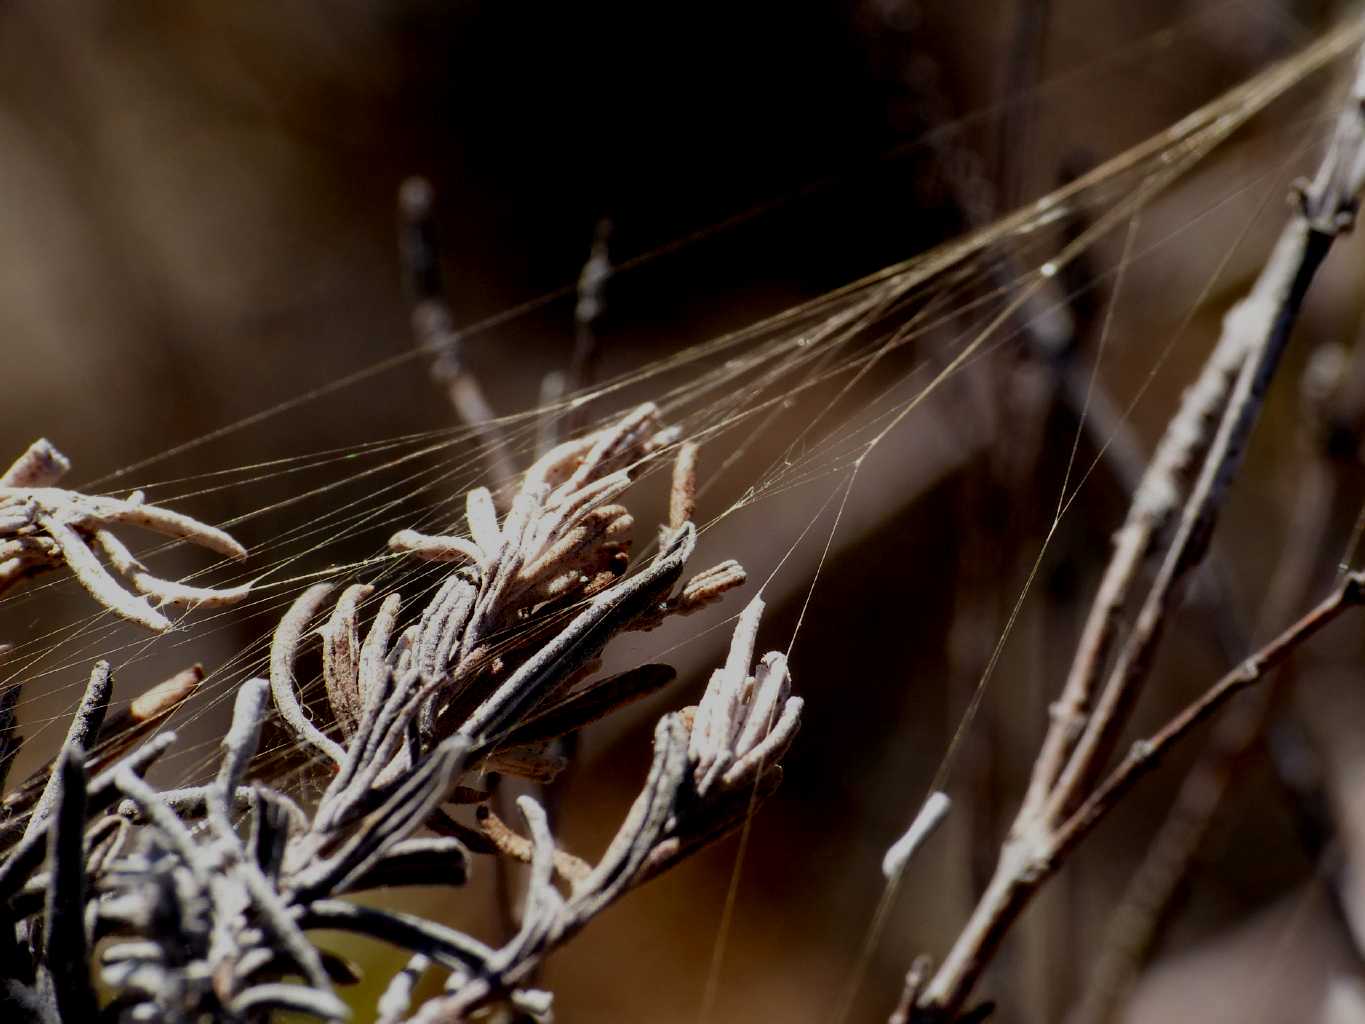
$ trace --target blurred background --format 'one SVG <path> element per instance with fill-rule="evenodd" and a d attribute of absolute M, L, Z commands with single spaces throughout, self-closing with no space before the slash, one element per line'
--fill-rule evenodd
<path fill-rule="evenodd" d="M 605 380 L 778 312 L 989 221 L 1143 139 L 1316 36 L 1348 9 L 1330 0 L 1019 0 L 543 5 L 424 0 L 289 0 L 285 3 L 129 0 L 17 1 L 0 6 L 0 432 L 12 454 L 42 433 L 74 460 L 73 482 L 90 481 L 287 401 L 291 409 L 128 475 L 127 486 L 443 428 L 455 417 L 414 346 L 396 241 L 395 195 L 411 174 L 434 186 L 442 263 L 456 328 L 533 305 L 465 338 L 466 361 L 499 414 L 534 409 L 545 373 L 567 367 L 574 342 L 574 284 L 604 217 L 615 264 L 596 332 Z M 1322 76 L 1278 103 L 1145 212 L 1110 315 L 1124 232 L 1103 238 L 1061 282 L 1057 304 L 992 347 L 875 451 L 852 494 L 792 649 L 796 684 L 809 709 L 781 790 L 754 820 L 722 961 L 714 953 L 738 847 L 733 837 L 628 897 L 548 964 L 562 1021 L 695 1021 L 714 976 L 710 1021 L 839 1019 L 881 889 L 880 856 L 913 816 L 984 671 L 1054 516 L 1079 434 L 1072 482 L 1095 465 L 1049 548 L 948 778 L 958 808 L 909 873 L 853 997 L 850 1020 L 884 1020 L 914 954 L 943 955 L 991 870 L 1136 472 L 1281 222 L 1289 180 L 1312 170 L 1342 75 Z M 1218 744 L 1234 752 L 1181 789 L 1208 729 L 1108 820 L 1025 917 L 984 986 L 1002 1020 L 1364 1021 L 1365 707 L 1358 622 L 1348 619 L 1317 640 Z M 1360 507 L 1359 431 L 1365 412 L 1352 350 L 1361 326 L 1361 247 L 1348 239 L 1323 271 L 1220 530 L 1218 550 L 1170 629 L 1137 722 L 1156 725 L 1329 586 Z M 563 794 L 562 841 L 589 857 L 610 837 L 642 780 L 656 715 L 696 699 L 741 597 L 707 620 L 618 644 L 621 664 L 667 655 L 681 677 L 666 694 L 588 730 Z M 707 533 L 699 563 L 738 556 L 761 581 L 824 508 L 837 477 L 744 508 Z M 127 654 L 129 693 L 196 658 L 212 669 L 270 626 L 249 615 Z M 821 519 L 768 586 L 767 646 L 790 641 L 830 527 Z M 69 638 L 27 689 L 31 723 L 68 707 L 95 653 Z M 239 484 L 177 505 L 218 522 L 290 497 L 289 479 Z M 786 444 L 780 431 L 748 451 L 702 514 L 716 515 Z M 498 928 L 490 887 L 480 884 L 442 911 L 452 923 L 494 937 Z M 1109 924 L 1157 834 L 1175 834 L 1148 874 L 1118 933 Z M 32 606 L 0 607 L 0 636 L 41 636 Z M 360 947 L 345 950 L 378 981 L 397 959 Z M 1082 429 L 1076 387 L 1099 362 L 1099 390 Z M 45 596 L 71 616 L 89 613 L 72 587 Z M 215 717 L 198 715 L 185 732 L 211 744 Z M 386 359 L 392 367 L 349 388 L 336 383 Z M 952 349 L 930 337 L 918 357 L 944 360 Z M 278 526 L 255 520 L 242 531 L 255 543 Z M 1160 833 L 1172 812 L 1192 830 Z M 280 512 L 290 527 L 317 506 Z M 344 557 L 324 548 L 302 567 Z"/>

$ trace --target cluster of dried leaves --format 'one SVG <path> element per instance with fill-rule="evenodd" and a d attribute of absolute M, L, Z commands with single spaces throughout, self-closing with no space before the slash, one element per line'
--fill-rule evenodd
<path fill-rule="evenodd" d="M 274 631 L 268 678 L 241 684 L 216 775 L 208 784 L 166 791 L 147 782 L 147 769 L 177 741 L 171 731 L 152 732 L 202 678 L 197 669 L 159 686 L 119 715 L 106 715 L 112 685 L 108 664 L 97 665 L 55 763 L 4 798 L 0 865 L 0 967 L 9 1003 L 33 1020 L 258 1021 L 281 1009 L 339 1021 L 351 1013 L 333 987 L 356 979 L 353 967 L 309 941 L 313 928 L 358 933 L 399 946 L 412 954 L 370 1013 L 383 1021 L 459 1021 L 485 1013 L 546 1020 L 552 997 L 532 987 L 539 962 L 621 895 L 732 828 L 780 781 L 780 760 L 799 724 L 801 708 L 780 653 L 753 660 L 763 601 L 755 597 L 739 617 L 727 661 L 713 675 L 699 706 L 664 715 L 656 724 L 652 765 L 631 810 L 594 865 L 557 846 L 541 804 L 527 795 L 517 800 L 525 835 L 496 817 L 485 784 L 493 772 L 547 781 L 564 765 L 555 741 L 673 678 L 664 665 L 599 679 L 599 655 L 612 636 L 703 607 L 745 580 L 732 561 L 683 580 L 697 537 L 691 519 L 696 457 L 646 404 L 605 429 L 557 446 L 526 472 L 504 516 L 486 489 L 467 495 L 467 535 L 396 534 L 390 546 L 441 575 L 418 606 L 365 584 L 313 586 L 297 599 Z M 136 524 L 238 559 L 246 553 L 222 532 L 140 500 L 93 497 L 53 487 L 68 465 L 50 445 L 39 441 L 0 480 L 0 588 L 64 564 L 108 610 L 155 631 L 171 626 L 157 606 L 220 604 L 242 599 L 250 589 L 199 590 L 155 578 L 109 531 L 113 524 Z M 514 935 L 495 946 L 436 922 L 346 901 L 351 892 L 400 885 L 462 886 L 476 854 L 529 863 L 528 889 Z M 264 724 L 273 712 L 332 774 L 319 800 L 307 807 L 252 770 Z M 634 520 L 619 501 L 642 463 L 675 452 L 673 503 L 656 552 L 641 568 L 629 565 Z M 294 671 L 305 646 L 318 640 L 331 722 L 310 720 Z M 0 730 L 6 769 L 15 751 L 15 688 L 6 694 Z M 442 994 L 413 1006 L 415 983 L 429 969 L 446 975 Z M 95 552 L 129 584 L 120 585 Z"/>

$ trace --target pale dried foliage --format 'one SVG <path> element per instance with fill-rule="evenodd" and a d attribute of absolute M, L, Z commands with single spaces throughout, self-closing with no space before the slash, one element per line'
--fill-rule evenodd
<path fill-rule="evenodd" d="M 135 1021 L 258 1020 L 278 1009 L 339 1021 L 352 1012 L 332 987 L 353 977 L 345 963 L 309 942 L 310 929 L 354 932 L 401 946 L 414 957 L 371 1012 L 386 1021 L 460 1021 L 494 1008 L 539 1019 L 550 1016 L 551 996 L 530 986 L 541 959 L 630 889 L 736 827 L 781 778 L 780 760 L 799 726 L 801 708 L 781 654 L 754 655 L 763 601 L 755 596 L 740 616 L 727 661 L 714 674 L 699 707 L 666 714 L 655 727 L 653 764 L 615 837 L 593 865 L 556 846 L 542 805 L 527 795 L 517 801 L 527 836 L 497 818 L 484 785 L 490 771 L 549 782 L 563 765 L 554 741 L 668 682 L 673 673 L 659 665 L 599 679 L 599 655 L 614 635 L 697 610 L 745 581 L 734 561 L 684 579 L 697 538 L 691 517 L 697 455 L 645 404 L 604 429 L 556 446 L 526 472 L 505 516 L 484 488 L 467 495 L 467 534 L 430 536 L 404 529 L 392 538 L 393 551 L 431 564 L 437 575 L 417 608 L 368 584 L 349 585 L 334 602 L 329 583 L 308 588 L 282 617 L 270 648 L 270 677 L 241 684 L 215 779 L 208 784 L 162 792 L 145 781 L 145 770 L 176 741 L 169 731 L 135 744 L 200 681 L 199 670 L 152 689 L 117 720 L 104 721 L 111 686 L 109 665 L 99 664 L 45 785 L 20 787 L 4 803 L 10 825 L 0 884 L 18 940 L 5 951 L 10 999 L 38 1019 L 89 1020 L 98 1004 L 86 964 L 96 947 L 108 1014 Z M 14 577 L 66 565 L 107 610 L 155 631 L 171 624 L 109 576 L 88 545 L 97 546 L 142 596 L 189 605 L 221 604 L 244 597 L 249 588 L 201 591 L 159 581 L 109 542 L 108 525 L 132 522 L 237 558 L 246 552 L 219 530 L 141 502 L 89 497 L 49 486 L 67 465 L 52 446 L 39 442 L 5 476 L 3 520 L 14 550 Z M 475 853 L 529 863 L 528 888 L 515 935 L 496 946 L 432 921 L 346 902 L 347 893 L 389 886 L 463 885 Z M 299 744 L 331 765 L 331 781 L 315 804 L 306 807 L 251 770 L 271 704 Z M 653 557 L 632 569 L 633 516 L 620 503 L 640 466 L 678 448 L 672 515 Z M 311 720 L 300 697 L 294 663 L 313 637 L 320 641 L 323 677 L 333 722 L 325 728 Z M 428 969 L 445 972 L 442 994 L 412 1006 L 414 980 Z M 441 807 L 477 804 L 473 820 L 462 821 Z"/>

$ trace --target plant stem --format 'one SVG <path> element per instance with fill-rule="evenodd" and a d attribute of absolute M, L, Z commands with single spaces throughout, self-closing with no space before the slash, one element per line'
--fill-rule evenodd
<path fill-rule="evenodd" d="M 1365 175 L 1365 54 L 1360 60 L 1348 103 L 1338 117 L 1332 142 L 1312 184 L 1299 190 L 1299 206 L 1250 293 L 1225 317 L 1222 336 L 1165 434 L 1136 494 L 1081 638 L 1073 666 L 1034 767 L 1028 792 L 1002 849 L 996 872 L 956 943 L 918 1000 L 920 1019 L 939 1022 L 957 1017 L 1005 935 L 1041 884 L 1137 780 L 1152 769 L 1167 749 L 1237 692 L 1261 679 L 1266 669 L 1360 598 L 1362 580 L 1349 576 L 1334 595 L 1222 679 L 1149 740 L 1134 744 L 1125 760 L 1099 785 L 1095 785 L 1145 681 L 1179 581 L 1203 556 L 1310 283 L 1338 234 L 1351 226 Z M 1096 684 L 1143 566 L 1160 549 L 1160 567 L 1096 702 Z M 1161 543 L 1172 524 L 1173 537 Z"/>

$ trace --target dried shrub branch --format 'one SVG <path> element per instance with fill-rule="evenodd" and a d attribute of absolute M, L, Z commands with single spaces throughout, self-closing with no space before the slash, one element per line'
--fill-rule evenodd
<path fill-rule="evenodd" d="M 1248 440 L 1309 285 L 1336 237 L 1352 226 L 1360 192 L 1365 183 L 1365 62 L 1360 60 L 1348 103 L 1338 118 L 1330 147 L 1312 183 L 1300 188 L 1298 206 L 1251 292 L 1226 315 L 1220 340 L 1172 420 L 1138 488 L 1078 644 L 1076 655 L 1035 764 L 1026 796 L 1005 841 L 995 873 L 952 950 L 918 997 L 917 1012 L 925 1020 L 951 1020 L 959 1015 L 994 952 L 1031 897 L 1081 839 L 1165 749 L 1239 689 L 1261 678 L 1263 670 L 1358 598 L 1359 581 L 1349 577 L 1338 593 L 1251 658 L 1150 739 L 1138 742 L 1110 774 L 1098 782 L 1143 684 L 1180 580 L 1202 559 L 1230 482 L 1236 475 Z M 1138 611 L 1101 685 L 1100 678 L 1116 640 L 1121 616 L 1134 604 Z M 1140 602 L 1136 597 L 1143 567 L 1156 564 L 1156 576 Z"/>
<path fill-rule="evenodd" d="M 4 800 L 12 826 L 0 870 L 0 906 L 21 941 L 8 950 L 10 995 L 44 1019 L 257 1020 L 278 1010 L 334 1021 L 350 1016 L 334 985 L 356 980 L 353 969 L 309 940 L 311 929 L 349 931 L 400 946 L 413 955 L 374 1010 L 384 1021 L 463 1021 L 495 1004 L 548 1018 L 552 998 L 529 984 L 540 961 L 626 892 L 732 828 L 775 786 L 802 712 L 781 654 L 754 655 L 763 601 L 755 597 L 741 616 L 725 666 L 715 672 L 698 708 L 665 714 L 655 729 L 653 763 L 639 795 L 606 851 L 592 865 L 557 847 L 540 803 L 524 796 L 518 805 L 530 836 L 522 837 L 480 804 L 477 829 L 454 820 L 441 806 L 485 800 L 474 784 L 490 767 L 538 778 L 554 774 L 546 744 L 669 682 L 673 671 L 658 665 L 595 681 L 597 657 L 611 637 L 714 600 L 745 578 L 733 562 L 681 583 L 696 540 L 689 502 L 678 500 L 658 554 L 633 573 L 629 564 L 632 518 L 619 503 L 637 467 L 675 442 L 648 404 L 594 434 L 561 444 L 530 468 L 504 517 L 484 489 L 468 495 L 468 538 L 396 534 L 393 550 L 444 568 L 444 578 L 419 609 L 404 609 L 401 595 L 354 583 L 333 602 L 330 584 L 308 588 L 281 619 L 271 644 L 270 677 L 241 684 L 214 780 L 204 785 L 162 792 L 143 779 L 147 768 L 176 738 L 167 732 L 126 752 L 203 678 L 198 668 L 159 686 L 105 723 L 112 676 L 107 662 L 96 666 L 54 767 L 37 796 L 28 782 Z M 385 885 L 463 885 L 476 852 L 530 863 L 530 889 L 517 932 L 495 946 L 435 922 L 347 902 L 348 894 Z M 316 806 L 304 807 L 250 771 L 271 707 L 299 741 L 335 768 Z M 329 730 L 310 720 L 298 694 L 294 663 L 314 635 L 321 641 L 323 678 L 336 725 Z M 93 506 L 108 518 L 147 508 L 27 489 L 19 499 L 68 518 Z M 432 967 L 448 972 L 443 992 L 419 1007 L 410 1005 L 414 978 Z M 155 509 L 144 521 L 199 538 L 220 536 Z M 684 445 L 676 477 L 685 496 L 694 492 L 695 451 Z M 89 951 L 98 947 L 100 984 L 114 996 L 101 1010 L 89 977 Z M 33 483 L 43 466 L 40 449 L 9 476 Z M 25 511 L 21 530 L 50 525 Z"/>

